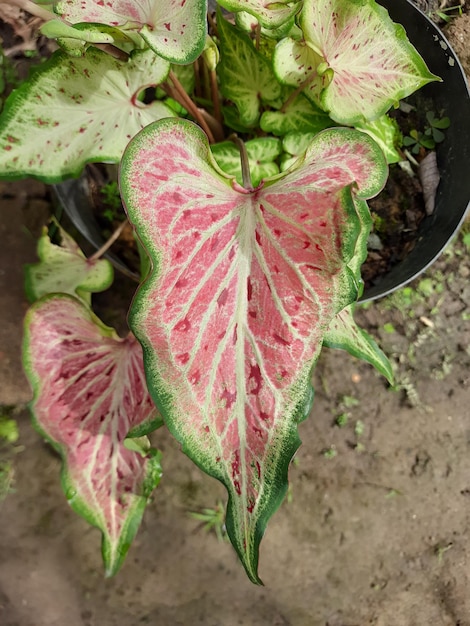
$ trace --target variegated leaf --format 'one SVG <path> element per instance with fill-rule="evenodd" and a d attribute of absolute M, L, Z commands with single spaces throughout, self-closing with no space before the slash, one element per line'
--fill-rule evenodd
<path fill-rule="evenodd" d="M 281 153 L 281 143 L 279 139 L 272 137 L 262 137 L 249 140 L 245 144 L 249 161 L 251 180 L 254 187 L 258 186 L 261 180 L 276 175 L 279 171 L 279 167 L 275 161 Z M 211 146 L 212 153 L 219 167 L 225 172 L 235 177 L 239 184 L 243 185 L 240 152 L 237 146 L 231 141 L 226 141 Z"/>
<path fill-rule="evenodd" d="M 207 32 L 206 16 L 207 8 L 207 0 L 168 0 L 164 3 L 160 0 L 141 0 L 137 3 L 125 0 L 61 0 L 55 3 L 54 11 L 66 21 L 73 24 L 85 22 L 102 24 L 127 30 L 138 32 L 154 52 L 171 62 L 185 64 L 193 62 L 203 50 Z"/>
<path fill-rule="evenodd" d="M 440 79 L 429 72 L 422 58 L 408 40 L 403 26 L 393 23 L 385 9 L 372 0 L 304 0 L 300 21 L 306 42 L 315 52 L 322 56 L 328 69 L 322 68 L 320 73 L 332 71 L 331 82 L 321 91 L 315 88 L 319 85 L 314 82 L 306 91 L 318 100 L 322 107 L 336 121 L 343 124 L 353 124 L 357 122 L 374 119 L 386 113 L 392 105 L 431 81 Z"/>
<path fill-rule="evenodd" d="M 355 357 L 364 360 L 372 365 L 387 379 L 390 384 L 393 384 L 393 371 L 389 360 L 371 336 L 357 325 L 354 319 L 353 312 L 353 306 L 349 306 L 339 312 L 331 322 L 329 328 L 324 337 L 323 345 L 330 348 L 343 349 Z"/>
<path fill-rule="evenodd" d="M 113 281 L 113 267 L 107 259 L 87 259 L 75 241 L 60 226 L 61 245 L 55 245 L 50 240 L 47 227 L 44 227 L 42 235 L 38 243 L 38 251 L 39 263 L 25 265 L 25 289 L 31 303 L 47 294 L 54 293 L 64 293 L 76 296 L 77 295 L 89 305 L 91 302 L 91 293 L 103 291 L 110 287 Z"/>
<path fill-rule="evenodd" d="M 263 27 L 270 29 L 278 28 L 290 20 L 298 12 L 301 6 L 300 0 L 276 0 L 276 3 L 271 0 L 218 0 L 218 4 L 230 11 L 235 12 L 244 11 L 254 16 Z"/>
<path fill-rule="evenodd" d="M 136 52 L 128 63 L 124 64 L 98 49 L 90 49 L 84 57 L 75 58 L 58 51 L 9 97 L 0 124 L 0 177 L 17 178 L 30 175 L 48 182 L 57 182 L 71 176 L 77 176 L 87 162 L 98 161 L 118 162 L 128 141 L 147 124 L 160 118 L 175 116 L 170 108 L 158 101 L 145 106 L 137 97 L 146 86 L 159 83 L 166 79 L 170 67 L 168 62 L 155 56 L 152 51 Z"/>
<path fill-rule="evenodd" d="M 374 121 L 362 123 L 356 123 L 355 128 L 370 135 L 379 145 L 383 151 L 388 164 L 398 163 L 402 158 L 396 148 L 401 140 L 401 136 L 399 128 L 396 121 L 387 115 L 384 115 Z"/>
<path fill-rule="evenodd" d="M 259 118 L 261 103 L 275 101 L 281 95 L 281 87 L 276 80 L 269 63 L 255 48 L 250 38 L 244 33 L 224 19 L 219 11 L 217 17 L 217 23 L 220 39 L 220 48 L 221 58 L 216 70 L 220 79 L 220 89 L 223 96 L 235 103 L 239 112 L 241 123 L 249 127 L 254 126 Z"/>
<path fill-rule="evenodd" d="M 281 159 L 280 169 L 283 171 L 287 170 L 306 150 L 316 133 L 289 132 L 283 139 L 282 146 L 284 153 Z"/>
<path fill-rule="evenodd" d="M 58 451 L 63 459 L 62 482 L 67 499 L 74 510 L 103 533 L 102 549 L 107 575 L 112 575 L 118 570 L 135 535 L 149 497 L 161 478 L 159 455 L 152 451 L 146 454 L 127 449 L 126 438 L 131 430 L 139 436 L 154 429 L 159 419 L 146 387 L 141 347 L 132 335 L 120 340 L 113 330 L 103 325 L 86 306 L 68 295 L 45 297 L 32 306 L 25 319 L 24 366 L 34 392 L 31 409 L 36 427 Z"/>
<path fill-rule="evenodd" d="M 303 94 L 299 94 L 292 102 L 288 103 L 286 107 L 276 111 L 266 111 L 262 113 L 260 120 L 260 126 L 263 131 L 279 136 L 292 132 L 311 132 L 316 133 L 335 124 L 326 113 L 310 102 Z"/>
<path fill-rule="evenodd" d="M 357 284 L 347 264 L 354 253 L 361 226 L 353 200 L 353 193 L 367 197 L 380 191 L 386 177 L 385 159 L 376 144 L 362 133 L 348 129 L 336 129 L 318 134 L 295 170 L 262 183 L 251 193 L 217 168 L 205 136 L 197 126 L 184 120 L 163 120 L 147 127 L 128 145 L 121 167 L 121 191 L 130 219 L 153 262 L 153 272 L 139 290 L 131 308 L 130 324 L 143 347 L 149 388 L 171 431 L 198 466 L 224 483 L 229 493 L 227 530 L 251 580 L 259 583 L 257 569 L 259 544 L 266 525 L 287 491 L 287 467 L 299 443 L 296 423 L 305 416 L 311 401 L 310 373 L 320 350 L 324 334 L 335 314 L 356 298 Z"/>

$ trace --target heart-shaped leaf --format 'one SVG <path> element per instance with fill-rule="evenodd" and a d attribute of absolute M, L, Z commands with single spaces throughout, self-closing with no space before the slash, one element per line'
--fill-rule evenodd
<path fill-rule="evenodd" d="M 261 102 L 268 102 L 275 101 L 281 95 L 281 87 L 275 77 L 268 61 L 256 49 L 248 36 L 223 18 L 219 10 L 216 18 L 220 39 L 220 49 L 221 57 L 217 70 L 220 80 L 220 89 L 224 97 L 234 102 L 239 112 L 241 124 L 249 127 L 255 125 L 259 117 Z"/>
<path fill-rule="evenodd" d="M 277 75 L 290 84 L 300 84 L 307 81 L 304 93 L 313 99 L 338 123 L 349 124 L 374 119 L 386 113 L 392 105 L 429 82 L 440 79 L 429 72 L 423 60 L 408 40 L 403 26 L 393 23 L 385 9 L 372 0 L 304 0 L 300 21 L 306 42 L 282 43 L 282 54 L 277 55 L 274 61 Z M 312 73 L 305 72 L 309 66 L 313 68 Z M 323 59 L 315 63 L 317 54 Z"/>
<path fill-rule="evenodd" d="M 103 533 L 102 549 L 107 575 L 112 575 L 118 570 L 135 535 L 149 497 L 161 478 L 159 455 L 153 451 L 143 454 L 127 449 L 126 438 L 131 430 L 137 437 L 154 429 L 160 421 L 146 387 L 141 347 L 132 335 L 120 340 L 113 330 L 103 325 L 84 304 L 67 295 L 45 297 L 33 305 L 25 318 L 24 366 L 34 392 L 31 408 L 36 427 L 58 451 L 63 459 L 62 482 L 67 499 L 74 510 Z"/>
<path fill-rule="evenodd" d="M 245 145 L 249 161 L 252 185 L 256 187 L 264 179 L 276 175 L 279 171 L 279 167 L 275 161 L 281 153 L 281 144 L 280 140 L 272 137 L 263 137 L 248 141 Z M 235 177 L 239 185 L 243 184 L 240 152 L 233 142 L 227 141 L 211 145 L 211 150 L 218 165 L 225 172 Z"/>
<path fill-rule="evenodd" d="M 39 263 L 25 265 L 25 289 L 31 303 L 47 294 L 54 293 L 64 293 L 72 295 L 77 295 L 89 305 L 91 302 L 91 293 L 103 291 L 111 286 L 113 279 L 113 269 L 111 263 L 104 259 L 87 259 L 74 240 L 60 226 L 61 246 L 52 243 L 49 237 L 47 227 L 44 227 L 42 235 L 38 243 L 38 251 Z"/>
<path fill-rule="evenodd" d="M 353 316 L 353 307 L 349 306 L 338 313 L 332 321 L 328 330 L 324 337 L 323 345 L 330 348 L 343 349 L 355 357 L 364 360 L 372 365 L 387 379 L 390 384 L 393 384 L 393 371 L 389 360 L 371 336 L 357 325 Z"/>
<path fill-rule="evenodd" d="M 244 11 L 256 17 L 260 24 L 266 28 L 270 29 L 279 28 L 286 22 L 290 21 L 298 11 L 301 5 L 301 1 L 283 0 L 277 0 L 273 3 L 272 0 L 218 0 L 218 4 L 223 7 L 232 12 Z"/>
<path fill-rule="evenodd" d="M 98 49 L 90 49 L 84 57 L 74 58 L 60 51 L 55 53 L 50 60 L 41 65 L 34 75 L 8 98 L 0 125 L 0 177 L 17 178 L 30 175 L 48 182 L 58 182 L 67 177 L 78 175 L 88 161 L 119 161 L 129 139 L 150 122 L 175 115 L 170 108 L 158 101 L 145 106 L 137 97 L 144 87 L 165 81 L 169 71 L 169 63 L 155 56 L 152 51 L 136 52 L 126 65 Z"/>
<path fill-rule="evenodd" d="M 361 226 L 353 200 L 353 193 L 367 197 L 378 192 L 386 180 L 386 166 L 380 148 L 368 136 L 349 129 L 335 129 L 317 134 L 297 168 L 263 183 L 251 193 L 218 169 L 204 134 L 196 125 L 184 120 L 163 120 L 147 127 L 128 146 L 121 165 L 121 191 L 130 219 L 153 262 L 153 271 L 137 293 L 130 312 L 130 324 L 143 346 L 149 388 L 171 431 L 198 466 L 224 483 L 229 493 L 227 530 L 251 580 L 257 582 L 258 546 L 266 525 L 287 491 L 287 467 L 299 444 L 296 423 L 306 415 L 311 399 L 310 374 L 331 321 L 342 308 L 356 299 L 357 283 L 347 264 L 354 253 Z"/>
<path fill-rule="evenodd" d="M 55 3 L 54 11 L 66 21 L 73 24 L 82 22 L 97 23 L 132 31 L 137 31 L 155 53 L 171 62 L 185 64 L 193 62 L 203 50 L 207 31 L 206 17 L 207 7 L 207 0 L 168 0 L 164 3 L 159 0 L 142 0 L 135 2 L 123 0 L 61 0 Z"/>

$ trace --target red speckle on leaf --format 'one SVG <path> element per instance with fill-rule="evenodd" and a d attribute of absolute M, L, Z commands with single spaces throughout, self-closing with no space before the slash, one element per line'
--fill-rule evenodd
<path fill-rule="evenodd" d="M 268 416 L 270 415 L 265 412 L 261 411 L 260 410 L 259 415 L 260 419 L 264 421 L 269 421 L 270 417 Z"/>
<path fill-rule="evenodd" d="M 261 238 L 260 234 L 257 229 L 255 233 L 256 242 L 257 242 L 259 246 L 262 246 Z"/>
<path fill-rule="evenodd" d="M 234 486 L 236 491 L 238 495 L 241 495 L 241 486 L 239 481 L 237 480 L 234 481 Z"/>
<path fill-rule="evenodd" d="M 248 277 L 247 280 L 247 298 L 249 302 L 252 298 L 253 292 L 252 283 L 250 277 Z"/>
<path fill-rule="evenodd" d="M 183 211 L 182 216 L 184 219 L 188 219 L 191 215 L 191 210 L 187 209 Z M 173 196 L 173 200 L 176 201 L 176 200 Z"/>
<path fill-rule="evenodd" d="M 187 286 L 188 284 L 188 280 L 183 278 L 176 280 L 175 287 L 178 288 L 182 288 Z"/>
<path fill-rule="evenodd" d="M 184 318 L 184 319 L 180 321 L 175 325 L 174 329 L 177 331 L 186 332 L 191 328 L 191 324 L 187 318 Z"/>
<path fill-rule="evenodd" d="M 250 369 L 249 380 L 254 380 L 254 385 L 250 392 L 251 394 L 256 395 L 260 393 L 262 385 L 262 377 L 260 368 L 258 364 L 250 365 Z"/>
<path fill-rule="evenodd" d="M 290 342 L 282 337 L 278 334 L 274 332 L 272 336 L 275 341 L 281 344 L 286 346 L 290 345 Z"/>
<path fill-rule="evenodd" d="M 226 288 L 224 288 L 220 294 L 217 300 L 217 302 L 218 306 L 222 306 L 226 304 L 228 297 L 228 289 Z"/>
<path fill-rule="evenodd" d="M 171 31 L 171 23 L 164 23 L 165 28 L 169 31 Z"/>
<path fill-rule="evenodd" d="M 186 353 L 181 354 L 176 357 L 179 362 L 183 365 L 184 365 L 188 362 L 190 358 L 190 354 L 188 352 L 184 352 Z"/>
<path fill-rule="evenodd" d="M 223 401 L 226 409 L 230 409 L 234 403 L 236 399 L 237 396 L 236 391 L 232 393 L 227 389 L 225 389 L 221 395 L 221 401 Z"/>

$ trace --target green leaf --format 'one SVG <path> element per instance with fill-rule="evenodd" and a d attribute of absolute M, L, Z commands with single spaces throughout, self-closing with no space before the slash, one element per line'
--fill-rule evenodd
<path fill-rule="evenodd" d="M 280 28 L 285 22 L 290 22 L 293 17 L 298 11 L 301 5 L 301 1 L 283 0 L 277 0 L 273 2 L 270 0 L 218 0 L 218 4 L 229 11 L 236 13 L 242 11 L 246 12 L 254 16 L 263 27 L 270 29 Z"/>
<path fill-rule="evenodd" d="M 87 162 L 106 161 L 119 162 L 127 142 L 140 130 L 151 122 L 175 114 L 164 104 L 158 101 L 145 106 L 137 97 L 143 88 L 164 81 L 169 73 L 169 63 L 159 58 L 150 50 L 134 53 L 129 62 L 123 63 L 92 47 L 83 58 L 73 58 L 59 51 L 37 69 L 33 76 L 8 98 L 0 123 L 0 178 L 19 178 L 29 175 L 48 182 L 58 182 L 70 176 L 77 176 Z"/>
<path fill-rule="evenodd" d="M 217 70 L 220 80 L 220 89 L 223 96 L 228 99 L 233 101 L 237 107 L 242 125 L 250 127 L 254 126 L 259 118 L 261 102 L 268 103 L 277 99 L 281 93 L 281 88 L 274 75 L 269 63 L 255 48 L 249 37 L 244 33 L 224 19 L 219 10 L 217 22 L 220 39 L 220 49 L 221 57 Z"/>
<path fill-rule="evenodd" d="M 285 153 L 281 160 L 281 171 L 287 170 L 306 150 L 316 133 L 289 132 L 283 139 L 282 146 Z"/>
<path fill-rule="evenodd" d="M 111 263 L 104 259 L 91 260 L 86 258 L 74 240 L 60 226 L 61 246 L 51 243 L 48 232 L 45 226 L 37 248 L 39 263 L 25 265 L 25 289 L 30 302 L 34 302 L 46 294 L 55 293 L 63 293 L 78 296 L 88 304 L 91 304 L 91 293 L 101 292 L 109 288 L 113 281 L 113 269 Z"/>
<path fill-rule="evenodd" d="M 339 312 L 332 321 L 324 338 L 323 345 L 329 348 L 341 349 L 346 351 L 353 356 L 369 363 L 379 372 L 392 384 L 394 379 L 392 367 L 388 359 L 371 336 L 357 325 L 353 316 L 353 304 Z"/>
<path fill-rule="evenodd" d="M 262 180 L 275 175 L 279 172 L 279 166 L 274 162 L 281 153 L 281 140 L 271 137 L 252 139 L 245 144 L 248 155 L 252 185 L 256 188 Z M 243 184 L 241 165 L 240 152 L 238 148 L 230 141 L 225 141 L 211 146 L 211 150 L 218 165 L 225 172 L 234 176 L 239 184 Z"/>
<path fill-rule="evenodd" d="M 309 132 L 316 133 L 335 124 L 326 113 L 311 103 L 301 93 L 297 97 L 284 108 L 278 111 L 266 111 L 261 115 L 260 124 L 263 131 L 279 136 L 285 135 L 291 132 Z"/>
<path fill-rule="evenodd" d="M 388 115 L 385 115 L 373 121 L 358 123 L 355 124 L 355 128 L 366 133 L 374 139 L 379 145 L 383 151 L 388 164 L 396 163 L 402 160 L 400 155 L 397 151 L 395 147 L 398 143 L 400 132 L 395 121 L 391 119 Z"/>

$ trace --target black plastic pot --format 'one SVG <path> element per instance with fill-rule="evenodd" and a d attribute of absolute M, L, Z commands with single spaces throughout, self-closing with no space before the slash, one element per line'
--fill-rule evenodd
<path fill-rule="evenodd" d="M 433 110 L 442 111 L 451 119 L 451 125 L 445 132 L 445 140 L 436 147 L 440 182 L 437 192 L 435 209 L 432 215 L 424 218 L 415 246 L 405 258 L 364 293 L 362 301 L 375 299 L 386 295 L 403 286 L 415 278 L 433 263 L 458 231 L 464 219 L 470 203 L 470 94 L 463 70 L 449 43 L 436 25 L 409 0 L 377 0 L 388 10 L 393 21 L 403 25 L 410 40 L 425 60 L 431 72 L 443 78 L 443 83 L 431 83 L 419 91 L 420 97 L 433 99 Z"/>
<path fill-rule="evenodd" d="M 372 300 L 389 294 L 415 278 L 432 264 L 457 232 L 463 221 L 470 202 L 470 95 L 464 73 L 458 60 L 444 36 L 434 23 L 409 0 L 378 0 L 388 10 L 392 19 L 404 26 L 410 40 L 425 60 L 430 70 L 443 79 L 442 83 L 431 83 L 419 91 L 420 97 L 432 100 L 433 110 L 442 112 L 450 118 L 452 124 L 445 132 L 445 140 L 437 147 L 437 155 L 440 180 L 434 213 L 423 220 L 415 246 L 406 258 L 377 280 L 375 285 L 364 292 L 362 301 Z M 86 181 L 81 179 L 68 181 L 56 187 L 56 192 L 64 209 L 79 231 L 97 248 L 101 246 L 103 241 L 89 204 Z M 116 267 L 128 275 L 132 273 L 113 253 L 106 255 Z"/>

